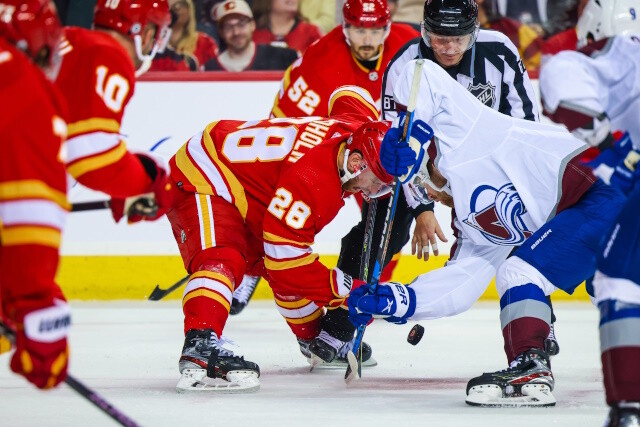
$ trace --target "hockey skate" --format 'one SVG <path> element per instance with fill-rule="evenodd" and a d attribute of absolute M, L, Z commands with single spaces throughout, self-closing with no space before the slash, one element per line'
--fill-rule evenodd
<path fill-rule="evenodd" d="M 548 337 L 544 341 L 544 350 L 547 355 L 551 357 L 558 355 L 560 350 L 558 342 L 555 335 L 554 326 L 553 322 L 550 326 L 550 331 Z"/>
<path fill-rule="evenodd" d="M 229 350 L 222 347 L 224 341 L 218 338 L 215 332 L 210 329 L 203 330 L 188 330 L 179 363 L 179 370 L 182 375 L 176 387 L 177 392 L 205 391 L 223 393 L 231 393 L 254 392 L 258 390 L 260 386 L 259 377 L 260 373 L 258 365 L 252 362 L 244 360 L 242 356 L 236 356 Z"/>
<path fill-rule="evenodd" d="M 552 406 L 556 405 L 556 400 L 552 393 L 554 386 L 554 379 L 551 371 L 548 357 L 542 349 L 530 349 L 517 357 L 507 369 L 491 373 L 486 373 L 469 381 L 467 385 L 467 394 L 466 403 L 475 406 L 495 407 Z"/>
<path fill-rule="evenodd" d="M 640 427 L 640 402 L 620 402 L 612 406 L 604 427 Z"/>
<path fill-rule="evenodd" d="M 309 341 L 305 341 L 306 346 L 303 350 L 303 343 L 299 341 L 301 351 L 307 358 L 312 370 L 317 367 L 323 369 L 345 369 L 348 365 L 347 354 L 353 345 L 353 340 L 345 342 L 333 337 L 325 331 L 321 331 L 317 337 Z M 372 348 L 366 343 L 362 341 L 362 367 L 371 367 L 377 365 L 377 361 L 372 358 Z"/>
<path fill-rule="evenodd" d="M 248 304 L 257 287 L 257 285 L 260 280 L 260 276 L 253 276 L 245 275 L 241 283 L 235 291 L 234 290 L 232 301 L 230 308 L 230 314 L 233 315 L 239 314 Z"/>

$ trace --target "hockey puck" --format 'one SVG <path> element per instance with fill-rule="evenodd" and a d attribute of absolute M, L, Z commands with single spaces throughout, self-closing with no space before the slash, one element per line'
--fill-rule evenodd
<path fill-rule="evenodd" d="M 425 330 L 424 327 L 419 324 L 415 324 L 410 331 L 407 337 L 407 342 L 415 346 L 419 343 L 423 336 Z"/>

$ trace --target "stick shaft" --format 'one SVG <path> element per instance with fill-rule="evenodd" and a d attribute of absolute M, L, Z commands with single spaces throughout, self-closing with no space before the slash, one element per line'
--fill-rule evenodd
<path fill-rule="evenodd" d="M 371 280 L 367 285 L 370 293 L 374 293 L 378 284 L 385 259 L 396 209 L 400 183 L 399 179 L 396 177 L 393 184 L 388 207 L 382 232 L 380 244 Z M 423 59 L 418 59 L 415 64 L 414 71 L 407 108 L 407 114 L 403 128 L 402 139 L 407 141 L 409 137 L 415 109 L 417 102 L 418 93 L 422 71 Z M 366 327 L 366 325 L 359 325 L 353 345 L 352 351 L 355 355 L 356 351 L 361 356 L 360 347 Z M 360 378 L 361 362 L 361 357 L 358 356 L 358 373 L 357 378 Z M 353 369 L 350 364 L 345 375 L 346 380 Z"/>
<path fill-rule="evenodd" d="M 80 212 L 85 211 L 106 209 L 110 209 L 111 204 L 111 200 L 103 200 L 101 201 L 94 201 L 73 203 L 71 206 L 71 212 Z"/>
<path fill-rule="evenodd" d="M 71 388 L 121 425 L 127 427 L 140 427 L 137 423 L 128 417 L 96 392 L 86 386 L 70 374 L 68 374 L 64 382 Z M 15 341 L 15 332 L 3 323 L 0 321 L 0 335 L 6 336 L 13 344 Z"/>

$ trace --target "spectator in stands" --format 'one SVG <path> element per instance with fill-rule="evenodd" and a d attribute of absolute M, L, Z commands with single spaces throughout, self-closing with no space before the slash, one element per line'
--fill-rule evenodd
<path fill-rule="evenodd" d="M 576 50 L 578 39 L 575 26 L 587 2 L 587 0 L 579 0 L 579 1 L 576 7 L 576 14 L 575 12 L 576 19 L 571 27 L 557 33 L 546 39 L 543 47 L 541 63 L 544 63 L 545 59 L 563 50 Z"/>
<path fill-rule="evenodd" d="M 205 71 L 228 71 L 263 70 L 284 70 L 297 59 L 297 52 L 289 48 L 267 45 L 258 45 L 252 40 L 256 26 L 251 9 L 244 0 L 227 0 L 218 4 L 213 11 L 213 15 L 218 27 L 219 34 L 228 48 L 205 64 Z"/>
<path fill-rule="evenodd" d="M 224 50 L 225 46 L 222 45 L 215 22 L 212 15 L 214 9 L 217 3 L 219 3 L 224 0 L 194 0 L 196 20 L 196 27 L 197 31 L 207 34 L 214 39 L 218 46 L 219 51 Z"/>
<path fill-rule="evenodd" d="M 337 25 L 336 14 L 336 0 L 301 0 L 299 8 L 300 12 L 304 18 L 308 19 L 312 23 L 319 27 L 323 34 L 327 33 Z"/>
<path fill-rule="evenodd" d="M 478 21 L 481 27 L 498 31 L 506 35 L 517 48 L 525 66 L 528 71 L 537 70 L 540 64 L 540 59 L 544 41 L 534 29 L 513 19 L 500 15 L 493 0 L 476 0 L 479 6 L 478 15 Z"/>
<path fill-rule="evenodd" d="M 547 2 L 552 0 L 495 0 L 498 10 L 500 14 L 528 25 L 535 30 L 541 37 L 545 34 L 543 26 L 547 19 Z"/>
<path fill-rule="evenodd" d="M 399 22 L 408 24 L 418 31 L 420 31 L 420 23 L 422 19 L 425 0 L 398 0 L 393 3 L 397 3 L 396 11 L 393 13 L 392 18 L 393 22 Z"/>
<path fill-rule="evenodd" d="M 302 54 L 306 51 L 307 47 L 317 40 L 322 37 L 321 30 L 315 25 L 305 21 L 299 10 L 297 0 L 254 0 L 254 11 L 256 15 L 257 29 L 254 34 L 254 41 L 258 44 L 271 44 L 277 46 L 282 46 L 289 47 L 298 51 Z"/>
<path fill-rule="evenodd" d="M 199 69 L 202 69 L 204 64 L 217 55 L 218 47 L 214 39 L 207 35 L 196 30 L 196 26 L 195 9 L 192 0 L 170 0 L 171 9 L 176 15 L 175 21 L 172 26 L 172 34 L 169 42 L 169 46 L 178 53 L 193 56 L 197 60 Z"/>
<path fill-rule="evenodd" d="M 154 58 L 150 71 L 195 71 L 204 69 L 204 63 L 217 56 L 218 46 L 214 39 L 208 35 L 196 30 L 195 8 L 192 0 L 173 0 L 169 2 L 174 16 L 174 21 L 171 27 L 172 33 L 168 45 L 164 51 L 157 54 Z"/>

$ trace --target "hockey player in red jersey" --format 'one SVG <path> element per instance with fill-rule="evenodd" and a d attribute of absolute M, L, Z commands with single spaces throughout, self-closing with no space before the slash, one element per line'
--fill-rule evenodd
<path fill-rule="evenodd" d="M 66 131 L 62 98 L 43 72 L 51 78 L 57 73 L 60 58 L 57 49 L 62 31 L 55 7 L 47 0 L 0 0 L 0 104 L 7 106 L 0 117 L 0 129 L 2 153 L 0 157 L 0 296 L 2 321 L 15 330 L 15 350 L 10 363 L 11 369 L 40 388 L 52 388 L 66 378 L 68 354 L 67 336 L 70 323 L 70 309 L 54 279 L 58 265 L 61 234 L 69 207 L 66 197 L 66 175 L 61 157 L 61 150 Z"/>
<path fill-rule="evenodd" d="M 343 198 L 352 193 L 361 192 L 371 198 L 390 190 L 391 177 L 384 172 L 378 160 L 378 149 L 387 125 L 373 121 L 377 115 L 374 101 L 366 91 L 354 86 L 345 86 L 336 90 L 330 99 L 329 118 L 311 117 L 244 122 L 228 120 L 213 122 L 187 142 L 170 161 L 174 201 L 167 214 L 186 269 L 191 275 L 183 296 L 186 338 L 180 362 L 182 377 L 177 386 L 178 392 L 197 389 L 253 391 L 259 387 L 259 368 L 255 363 L 246 361 L 223 348 L 222 334 L 228 315 L 233 291 L 245 274 L 265 276 L 273 289 L 278 307 L 299 340 L 310 340 L 318 334 L 323 307 L 341 305 L 352 287 L 362 284 L 339 270 L 324 267 L 310 248 L 316 234 L 333 219 L 343 205 Z M 220 378 L 229 382 L 216 388 L 211 382 Z"/>
<path fill-rule="evenodd" d="M 163 49 L 169 37 L 170 11 L 166 0 L 98 0 L 94 15 L 94 30 L 72 27 L 65 28 L 61 51 L 63 58 L 60 72 L 56 84 L 65 97 L 69 106 L 68 133 L 66 166 L 69 173 L 82 184 L 92 189 L 108 193 L 112 198 L 112 213 L 116 221 L 126 215 L 130 221 L 158 218 L 168 204 L 166 187 L 168 171 L 160 159 L 148 153 L 134 154 L 128 151 L 120 133 L 120 127 L 124 110 L 134 92 L 135 78 L 146 71 L 157 51 Z M 133 197 L 146 194 L 144 200 Z"/>
<path fill-rule="evenodd" d="M 391 23 L 391 17 L 385 0 L 347 0 L 343 6 L 344 24 L 335 28 L 307 49 L 304 55 L 290 66 L 286 72 L 271 112 L 272 117 L 327 116 L 328 98 L 337 87 L 344 85 L 357 85 L 367 90 L 375 99 L 379 111 L 382 77 L 387 65 L 398 49 L 408 41 L 420 35 L 408 25 Z"/>
<path fill-rule="evenodd" d="M 406 24 L 391 23 L 391 16 L 385 0 L 349 0 L 344 3 L 343 10 L 344 24 L 334 29 L 308 49 L 303 56 L 286 71 L 280 90 L 271 112 L 272 117 L 290 117 L 316 115 L 327 116 L 327 99 L 336 87 L 347 84 L 354 84 L 366 89 L 375 97 L 377 109 L 381 111 L 380 96 L 382 89 L 383 75 L 389 62 L 405 43 L 419 36 L 418 32 Z M 344 341 L 349 334 L 353 334 L 353 329 L 344 310 L 332 310 L 323 320 L 323 330 L 331 336 L 339 336 Z M 395 256 L 383 272 L 382 280 L 389 280 L 399 258 Z M 312 350 L 325 345 L 321 340 L 328 335 L 324 333 L 312 346 Z M 340 265 L 344 261 L 341 253 Z"/>

